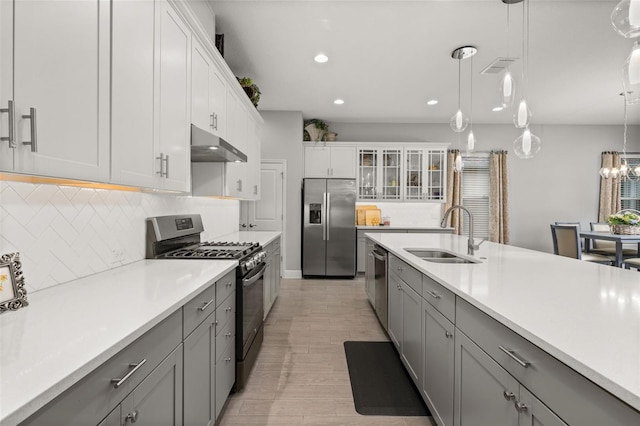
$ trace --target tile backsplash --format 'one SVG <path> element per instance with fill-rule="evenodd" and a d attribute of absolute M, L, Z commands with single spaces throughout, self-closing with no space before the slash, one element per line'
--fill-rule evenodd
<path fill-rule="evenodd" d="M 27 292 L 34 292 L 54 285 L 144 259 L 145 221 L 147 217 L 173 214 L 198 213 L 202 214 L 204 229 L 203 240 L 238 231 L 239 201 L 231 200 L 62 186 L 58 185 L 0 181 L 0 253 L 20 252 Z"/>
<path fill-rule="evenodd" d="M 381 211 L 381 216 L 390 218 L 391 226 L 439 226 L 442 215 L 442 203 L 412 202 L 381 202 L 377 203 L 373 202 L 358 202 L 357 205 L 368 205 L 375 204 Z"/>

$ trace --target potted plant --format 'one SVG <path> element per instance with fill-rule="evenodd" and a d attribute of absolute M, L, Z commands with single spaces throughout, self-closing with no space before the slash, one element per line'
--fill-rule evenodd
<path fill-rule="evenodd" d="M 307 132 L 309 134 L 310 140 L 315 141 L 320 141 L 324 135 L 328 130 L 328 125 L 323 121 L 319 119 L 314 118 L 304 122 L 305 127 L 304 128 Z"/>
<path fill-rule="evenodd" d="M 623 210 L 615 214 L 609 216 L 608 221 L 612 233 L 617 234 L 622 234 L 635 235 L 640 234 L 640 212 L 633 210 Z"/>
<path fill-rule="evenodd" d="M 246 77 L 238 78 L 237 76 L 238 81 L 245 92 L 255 107 L 257 108 L 259 100 L 260 100 L 261 92 L 258 86 L 254 83 L 253 79 Z"/>

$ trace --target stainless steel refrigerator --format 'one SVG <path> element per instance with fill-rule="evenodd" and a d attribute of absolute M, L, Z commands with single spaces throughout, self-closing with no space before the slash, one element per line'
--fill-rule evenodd
<path fill-rule="evenodd" d="M 356 184 L 355 179 L 332 179 L 304 178 L 302 190 L 303 213 L 302 236 L 302 277 L 320 276 L 333 277 L 354 277 L 356 272 L 356 235 L 355 218 Z"/>

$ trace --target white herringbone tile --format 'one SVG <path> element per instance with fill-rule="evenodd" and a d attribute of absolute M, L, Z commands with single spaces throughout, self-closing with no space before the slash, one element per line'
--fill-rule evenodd
<path fill-rule="evenodd" d="M 198 213 L 202 214 L 205 231 L 202 239 L 211 239 L 237 230 L 239 211 L 239 201 L 146 193 L 0 181 L 0 253 L 20 252 L 25 276 L 25 284 L 28 292 L 33 292 L 64 282 L 144 259 L 145 219 L 154 216 L 187 213 Z M 114 252 L 123 253 L 123 259 L 115 261 Z"/>

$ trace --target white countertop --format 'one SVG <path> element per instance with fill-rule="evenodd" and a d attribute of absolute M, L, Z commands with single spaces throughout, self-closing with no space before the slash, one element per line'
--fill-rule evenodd
<path fill-rule="evenodd" d="M 482 244 L 473 257 L 483 261 L 477 264 L 441 264 L 427 262 L 405 251 L 404 248 L 441 248 L 466 256 L 468 238 L 449 234 L 409 234 L 367 233 L 373 240 L 459 296 L 636 409 L 640 411 L 640 272 L 566 258 L 550 254 L 488 242 Z"/>
<path fill-rule="evenodd" d="M 380 230 L 432 230 L 437 232 L 450 231 L 454 228 L 449 227 L 443 228 L 439 226 L 402 226 L 398 225 L 380 226 L 368 226 L 358 225 L 355 227 L 359 230 L 372 230 L 370 231 Z"/>
<path fill-rule="evenodd" d="M 25 419 L 164 319 L 216 280 L 235 268 L 237 261 L 231 260 L 201 261 L 203 260 L 144 260 L 27 295 L 29 306 L 0 315 L 0 425 L 14 425 Z"/>
<path fill-rule="evenodd" d="M 263 247 L 267 245 L 273 241 L 281 235 L 281 232 L 277 231 L 237 231 L 216 238 L 213 240 L 218 242 L 225 241 L 250 242 L 255 242 L 259 243 Z"/>

